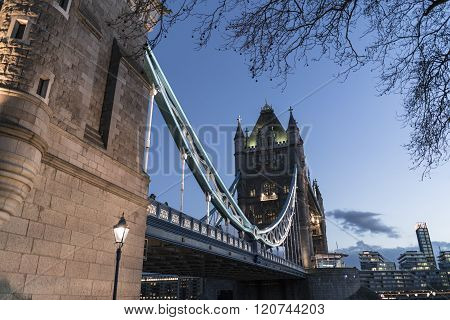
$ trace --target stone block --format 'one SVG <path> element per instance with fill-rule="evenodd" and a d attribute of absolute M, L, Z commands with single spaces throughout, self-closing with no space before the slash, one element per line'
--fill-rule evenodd
<path fill-rule="evenodd" d="M 80 219 L 74 216 L 67 216 L 66 225 L 66 229 L 73 231 L 80 231 L 79 229 Z"/>
<path fill-rule="evenodd" d="M 69 261 L 66 266 L 65 276 L 69 278 L 86 279 L 88 278 L 89 272 L 90 264 L 86 262 L 73 261 Z"/>
<path fill-rule="evenodd" d="M 114 276 L 115 268 L 114 266 L 110 266 L 95 264 L 90 264 L 89 273 L 88 279 L 101 280 L 110 280 L 110 281 L 114 280 Z"/>
<path fill-rule="evenodd" d="M 74 256 L 75 248 L 75 246 L 64 244 L 62 244 L 61 249 L 60 258 L 62 259 L 69 260 L 73 260 Z"/>
<path fill-rule="evenodd" d="M 92 294 L 95 296 L 108 296 L 108 297 L 112 296 L 112 294 L 113 282 L 109 281 L 103 281 L 95 280 L 94 282 L 93 280 Z"/>
<path fill-rule="evenodd" d="M 18 253 L 7 251 L 0 250 L 0 274 L 4 272 L 18 272 L 20 267 L 21 255 Z"/>
<path fill-rule="evenodd" d="M 44 238 L 45 240 L 67 244 L 70 243 L 71 233 L 71 231 L 62 228 L 56 227 L 50 225 L 46 225 L 45 229 Z"/>
<path fill-rule="evenodd" d="M 98 250 L 97 255 L 96 263 L 99 264 L 111 266 L 115 266 L 116 256 L 114 253 L 112 253 L 101 251 L 99 251 Z"/>
<path fill-rule="evenodd" d="M 74 245 L 78 247 L 88 248 L 92 248 L 93 240 L 94 240 L 93 236 L 86 234 L 78 232 L 73 231 L 71 235 L 71 237 L 70 244 Z"/>
<path fill-rule="evenodd" d="M 53 294 L 55 288 L 56 278 L 55 276 L 35 275 L 27 275 L 25 283 L 24 292 L 26 294 Z"/>
<path fill-rule="evenodd" d="M 92 288 L 93 282 L 92 280 L 84 279 L 72 279 L 70 280 L 69 293 L 71 295 L 82 295 L 86 296 L 92 294 Z"/>
<path fill-rule="evenodd" d="M 65 185 L 69 185 L 72 187 L 78 187 L 80 182 L 81 181 L 77 178 L 70 175 L 66 173 L 61 171 L 57 171 L 56 173 L 55 180 L 56 181 L 61 183 Z"/>
<path fill-rule="evenodd" d="M 83 205 L 89 208 L 96 210 L 102 210 L 104 205 L 104 201 L 101 199 L 94 196 L 91 196 L 85 193 L 83 196 Z"/>
<path fill-rule="evenodd" d="M 59 257 L 61 252 L 62 244 L 54 242 L 47 241 L 45 240 L 35 239 L 34 242 L 32 252 L 34 254 L 40 255 L 44 256 Z"/>
<path fill-rule="evenodd" d="M 44 224 L 32 221 L 30 221 L 29 224 L 27 235 L 29 237 L 33 238 L 42 239 L 44 235 L 45 227 L 45 225 Z"/>
<path fill-rule="evenodd" d="M 6 246 L 7 239 L 8 237 L 8 233 L 1 231 L 0 232 L 0 250 L 3 250 Z"/>
<path fill-rule="evenodd" d="M 47 193 L 42 190 L 37 189 L 35 193 L 34 200 L 33 200 L 35 204 L 44 208 L 48 208 L 50 207 L 51 199 L 51 195 Z"/>
<path fill-rule="evenodd" d="M 110 239 L 99 238 L 95 238 L 93 244 L 93 249 L 104 251 L 106 252 L 115 253 L 116 249 L 115 245 L 114 240 Z"/>
<path fill-rule="evenodd" d="M 95 236 L 99 235 L 101 228 L 100 230 L 100 226 L 92 221 L 88 221 L 80 220 L 79 225 L 79 232 L 89 234 Z"/>
<path fill-rule="evenodd" d="M 49 209 L 45 209 L 40 212 L 40 214 L 39 221 L 44 223 L 63 228 L 64 226 L 65 228 L 66 219 L 66 215 L 62 213 Z"/>
<path fill-rule="evenodd" d="M 47 180 L 45 191 L 60 198 L 62 198 L 68 200 L 70 199 L 71 192 L 71 188 L 56 181 L 51 180 Z"/>
<path fill-rule="evenodd" d="M 61 144 L 73 151 L 77 154 L 81 154 L 82 152 L 82 146 L 78 144 L 70 139 L 66 138 L 65 136 L 61 136 Z"/>
<path fill-rule="evenodd" d="M 77 204 L 81 204 L 83 203 L 83 199 L 84 193 L 80 191 L 73 189 L 72 189 L 70 197 L 72 201 L 76 203 Z"/>
<path fill-rule="evenodd" d="M 31 255 L 26 254 L 22 255 L 19 272 L 21 273 L 30 274 L 36 274 L 38 264 L 39 256 L 35 255 Z"/>
<path fill-rule="evenodd" d="M 70 214 L 74 214 L 75 210 L 75 205 L 71 202 L 67 200 L 57 196 L 52 195 L 51 200 L 50 207 L 54 210 L 61 213 Z"/>
<path fill-rule="evenodd" d="M 87 182 L 81 182 L 79 188 L 80 191 L 94 197 L 101 198 L 102 198 L 103 194 L 103 190 Z"/>
<path fill-rule="evenodd" d="M 39 259 L 37 273 L 39 275 L 40 275 L 63 276 L 65 272 L 66 262 L 65 260 L 57 259 L 59 258 L 46 257 L 40 256 Z"/>
<path fill-rule="evenodd" d="M 92 209 L 81 205 L 76 205 L 75 215 L 74 213 L 74 215 L 82 220 L 87 221 L 95 221 L 95 219 L 96 215 L 95 210 Z"/>
<path fill-rule="evenodd" d="M 79 261 L 86 262 L 95 263 L 97 259 L 97 251 L 92 249 L 84 248 L 77 248 L 76 252 L 75 250 L 74 259 L 75 261 Z"/>
<path fill-rule="evenodd" d="M 21 235 L 26 235 L 28 227 L 29 221 L 15 216 L 11 216 L 10 220 L 7 224 L 0 225 L 0 231 L 4 231 L 4 232 L 16 234 Z"/>
<path fill-rule="evenodd" d="M 69 292 L 70 283 L 70 279 L 66 278 L 57 278 L 55 281 L 54 292 L 55 294 L 64 295 L 68 294 Z"/>
<path fill-rule="evenodd" d="M 23 253 L 30 253 L 32 248 L 33 240 L 33 239 L 28 237 L 12 234 L 11 233 L 8 237 L 7 245 L 6 246 L 6 250 Z"/>

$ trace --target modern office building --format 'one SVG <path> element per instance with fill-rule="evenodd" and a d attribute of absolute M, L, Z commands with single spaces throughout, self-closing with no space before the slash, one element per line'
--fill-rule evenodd
<path fill-rule="evenodd" d="M 314 257 L 315 267 L 318 268 L 346 268 L 345 263 L 343 259 L 344 258 L 348 256 L 347 254 L 339 253 L 327 253 L 323 254 L 316 254 Z"/>
<path fill-rule="evenodd" d="M 450 272 L 450 251 L 440 251 L 440 253 L 438 257 L 439 267 L 440 270 Z"/>
<path fill-rule="evenodd" d="M 447 275 L 443 272 L 437 270 L 423 271 L 415 271 L 397 270 L 395 271 L 360 271 L 359 277 L 360 275 L 361 286 L 378 293 L 382 292 L 403 291 L 426 290 L 448 291 L 449 287 L 449 283 Z"/>
<path fill-rule="evenodd" d="M 364 251 L 359 254 L 359 257 L 361 270 L 368 271 L 389 271 L 396 270 L 396 266 L 394 262 L 389 261 L 385 261 L 384 257 L 378 252 L 374 251 Z"/>
<path fill-rule="evenodd" d="M 386 262 L 380 253 L 373 251 L 364 251 L 359 254 L 361 269 L 359 274 L 361 286 L 377 293 L 381 299 L 446 299 L 450 298 L 450 281 L 449 277 L 450 273 L 449 269 L 450 261 L 450 251 L 442 252 L 439 256 L 439 263 L 441 270 L 437 270 L 432 247 L 426 223 L 418 223 L 416 226 L 416 232 L 419 244 L 420 251 L 407 251 L 401 254 L 398 260 L 400 270 L 395 270 L 395 263 L 391 262 Z"/>
<path fill-rule="evenodd" d="M 423 252 L 413 251 L 407 251 L 404 253 L 402 253 L 398 259 L 399 265 L 401 270 L 410 271 L 422 271 L 434 269 L 430 263 L 426 256 Z"/>
<path fill-rule="evenodd" d="M 436 269 L 436 263 L 432 245 L 427 225 L 425 222 L 420 222 L 416 224 L 416 233 L 420 250 L 425 256 L 427 261 L 429 264 L 430 268 Z"/>
<path fill-rule="evenodd" d="M 143 274 L 141 282 L 141 300 L 194 300 L 199 298 L 201 293 L 201 279 L 194 277 L 183 277 L 172 275 L 150 274 Z"/>

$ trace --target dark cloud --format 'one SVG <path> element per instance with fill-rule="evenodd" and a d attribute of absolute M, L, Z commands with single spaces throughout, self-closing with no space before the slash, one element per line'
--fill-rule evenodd
<path fill-rule="evenodd" d="M 348 210 L 336 210 L 327 212 L 327 216 L 332 217 L 340 222 L 343 228 L 361 234 L 368 232 L 375 234 L 385 234 L 389 237 L 394 238 L 399 238 L 399 234 L 397 232 L 394 227 L 387 226 L 382 222 L 380 218 L 381 214 L 369 212 L 365 212 Z"/>

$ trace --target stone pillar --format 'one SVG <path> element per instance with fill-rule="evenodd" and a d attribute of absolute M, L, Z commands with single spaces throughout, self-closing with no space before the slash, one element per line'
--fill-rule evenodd
<path fill-rule="evenodd" d="M 0 225 L 8 221 L 11 215 L 15 215 L 20 208 L 25 198 L 33 186 L 34 181 L 40 167 L 42 157 L 47 147 L 46 137 L 49 123 L 50 109 L 47 104 L 48 99 L 39 97 L 36 93 L 39 76 L 36 70 L 35 63 L 37 58 L 35 46 L 40 44 L 31 40 L 37 31 L 35 23 L 45 2 L 28 1 L 9 1 L 3 5 L 0 15 L 0 36 L 5 39 L 0 45 L 0 54 L 2 58 L 0 62 Z M 16 38 L 13 34 L 15 25 L 19 20 L 26 23 L 25 30 L 20 38 Z"/>

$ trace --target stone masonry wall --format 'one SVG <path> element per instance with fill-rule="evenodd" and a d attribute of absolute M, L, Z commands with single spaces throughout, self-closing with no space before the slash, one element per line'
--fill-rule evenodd
<path fill-rule="evenodd" d="M 97 133 L 99 129 L 114 33 L 108 26 L 108 19 L 127 8 L 127 0 L 72 0 L 68 14 L 61 13 L 55 6 L 56 0 L 5 0 L 0 13 L 0 299 L 108 299 L 112 297 L 115 257 L 115 247 L 112 227 L 124 212 L 131 231 L 123 250 L 118 295 L 120 299 L 137 299 L 139 295 L 146 221 L 147 196 L 149 177 L 142 172 L 142 157 L 149 85 L 140 72 L 141 63 L 121 58 L 114 96 L 107 147 L 86 138 L 87 126 Z M 27 19 L 30 24 L 28 39 L 24 42 L 8 38 L 11 22 L 17 17 Z M 49 76 L 52 82 L 48 98 L 43 99 L 36 95 L 36 85 L 42 75 Z M 126 52 L 127 44 L 119 43 L 122 51 Z"/>

